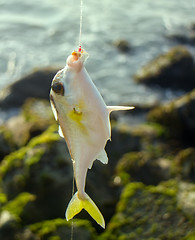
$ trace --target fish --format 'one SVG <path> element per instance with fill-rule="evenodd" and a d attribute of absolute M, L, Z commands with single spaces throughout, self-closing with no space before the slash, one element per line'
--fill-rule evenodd
<path fill-rule="evenodd" d="M 77 190 L 70 201 L 66 210 L 65 214 L 67 222 L 71 219 L 83 209 L 85 209 L 98 224 L 103 228 L 105 228 L 105 221 L 102 214 L 94 202 L 85 191 L 86 178 L 88 169 L 91 169 L 94 161 L 98 159 L 104 164 L 108 164 L 108 157 L 105 148 L 107 141 L 111 139 L 111 134 L 110 113 L 113 111 L 133 109 L 135 107 L 119 106 L 106 106 L 106 105 L 100 93 L 91 79 L 84 65 L 84 63 L 88 57 L 88 53 L 83 49 L 80 48 L 78 51 L 73 51 L 67 58 L 65 67 L 57 72 L 52 81 L 50 95 L 50 101 L 54 116 L 59 124 L 59 135 L 65 139 L 72 161 L 74 174 Z"/>

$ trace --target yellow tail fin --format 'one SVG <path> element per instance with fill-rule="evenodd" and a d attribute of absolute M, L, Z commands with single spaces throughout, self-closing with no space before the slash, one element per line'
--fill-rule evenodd
<path fill-rule="evenodd" d="M 98 208 L 92 200 L 86 193 L 86 195 L 84 199 L 79 199 L 78 194 L 78 192 L 76 192 L 72 198 L 67 208 L 66 213 L 66 218 L 68 222 L 71 219 L 83 209 L 85 209 L 98 224 L 103 228 L 105 228 L 105 222 L 103 217 L 101 213 Z"/>

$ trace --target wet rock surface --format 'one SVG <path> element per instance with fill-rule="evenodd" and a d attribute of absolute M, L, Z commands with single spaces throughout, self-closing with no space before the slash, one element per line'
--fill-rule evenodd
<path fill-rule="evenodd" d="M 167 38 L 171 40 L 180 44 L 184 44 L 195 45 L 195 30 L 194 23 L 192 23 L 187 26 L 181 26 L 176 29 L 172 30 L 173 31 L 168 31 L 167 35 L 166 33 L 166 38 Z"/>
<path fill-rule="evenodd" d="M 194 145 L 194 140 L 193 142 L 195 131 L 195 90 L 192 91 L 179 98 L 174 100 L 167 104 L 161 105 L 160 106 L 155 108 L 149 112 L 148 116 L 148 120 L 154 122 L 156 122 L 164 126 L 168 129 L 170 135 L 175 138 L 179 138 L 179 139 L 187 144 L 190 144 Z"/>
<path fill-rule="evenodd" d="M 113 44 L 119 51 L 123 53 L 127 53 L 130 52 L 131 48 L 131 47 L 128 41 L 126 40 L 117 40 L 113 42 Z"/>
<path fill-rule="evenodd" d="M 159 86 L 165 88 L 177 89 L 188 90 L 192 90 L 195 86 L 195 67 L 193 58 L 191 54 L 186 47 L 178 46 L 171 49 L 166 53 L 159 56 L 141 68 L 134 76 L 134 78 L 137 83 L 141 83 L 152 86 Z"/>
<path fill-rule="evenodd" d="M 49 94 L 50 90 L 51 82 L 53 78 L 56 73 L 60 68 L 54 67 L 47 67 L 49 68 L 42 69 L 38 69 L 14 83 L 2 90 L 1 89 L 0 96 L 0 108 L 2 109 L 6 109 L 19 107 L 23 104 L 26 99 L 31 97 L 47 99 L 49 98 Z"/>
<path fill-rule="evenodd" d="M 157 187 L 148 186 L 148 187 L 141 183 L 130 183 L 126 185 L 121 195 L 120 201 L 117 206 L 116 213 L 109 223 L 108 227 L 106 232 L 101 235 L 98 239 L 110 239 L 114 240 L 121 239 L 158 239 L 182 239 L 187 235 L 186 233 L 194 229 L 193 223 L 190 223 L 183 210 L 178 209 L 178 205 L 180 204 L 177 199 L 178 192 L 177 187 L 177 182 L 173 181 L 168 181 L 158 185 Z"/>

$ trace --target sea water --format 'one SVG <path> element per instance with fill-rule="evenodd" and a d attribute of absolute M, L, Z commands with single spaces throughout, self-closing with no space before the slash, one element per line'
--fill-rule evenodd
<path fill-rule="evenodd" d="M 82 46 L 89 54 L 89 58 L 86 63 L 86 67 L 90 75 L 103 96 L 107 104 L 143 104 L 148 105 L 156 103 L 160 101 L 168 101 L 182 94 L 182 91 L 172 91 L 168 89 L 152 89 L 140 84 L 136 84 L 133 80 L 133 76 L 140 67 L 160 54 L 167 51 L 177 43 L 164 36 L 178 28 L 186 27 L 195 22 L 195 0 L 159 0 L 155 1 L 149 0 L 122 0 L 118 1 L 104 0 L 97 1 L 83 0 L 83 15 Z M 80 0 L 0 0 L 0 88 L 4 87 L 30 72 L 35 68 L 51 65 L 64 66 L 67 57 L 72 51 L 78 47 L 79 33 L 80 7 Z M 127 53 L 121 53 L 112 43 L 118 40 L 125 40 L 129 42 L 132 50 Z M 195 47 L 187 45 L 194 57 L 195 55 Z"/>

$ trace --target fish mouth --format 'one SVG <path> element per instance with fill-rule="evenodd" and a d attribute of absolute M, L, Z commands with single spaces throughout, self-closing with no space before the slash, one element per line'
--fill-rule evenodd
<path fill-rule="evenodd" d="M 72 55 L 74 58 L 76 62 L 79 58 L 80 58 L 82 53 L 78 51 L 74 51 L 73 50 Z"/>
<path fill-rule="evenodd" d="M 83 62 L 88 58 L 88 53 L 83 49 L 80 50 L 82 51 L 73 51 L 71 55 L 72 55 L 72 62 L 80 60 Z"/>

